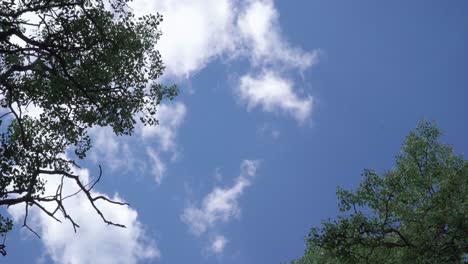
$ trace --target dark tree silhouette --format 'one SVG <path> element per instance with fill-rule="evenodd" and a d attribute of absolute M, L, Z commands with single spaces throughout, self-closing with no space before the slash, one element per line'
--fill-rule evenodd
<path fill-rule="evenodd" d="M 117 135 L 128 135 L 132 133 L 138 120 L 145 125 L 156 125 L 156 106 L 165 98 L 172 99 L 177 93 L 176 86 L 167 87 L 156 82 L 163 72 L 164 67 L 155 45 L 161 34 L 158 26 L 163 18 L 158 14 L 136 18 L 127 4 L 129 0 L 5 0 L 0 3 L 0 206 L 24 204 L 25 210 L 24 226 L 28 228 L 27 220 L 29 207 L 37 207 L 44 213 L 58 221 L 56 214 L 61 213 L 75 228 L 80 227 L 67 212 L 62 201 L 67 198 L 62 195 L 64 179 L 71 179 L 79 191 L 85 194 L 98 215 L 107 224 L 124 227 L 107 219 L 94 202 L 104 200 L 111 203 L 124 204 L 101 196 L 93 197 L 91 191 L 100 178 L 102 171 L 91 183 L 85 183 L 74 173 L 77 160 L 85 158 L 87 152 L 91 147 L 91 140 L 86 130 L 94 126 L 110 126 Z M 62 183 L 53 196 L 45 195 L 45 182 L 50 175 L 62 176 Z M 12 220 L 0 215 L 0 235 L 4 236 L 12 227 Z M 56 209 L 51 211 L 43 207 L 44 203 L 54 203 Z M 40 114 L 32 116 L 31 108 L 40 109 Z M 5 254 L 4 245 L 1 245 L 0 253 Z"/>

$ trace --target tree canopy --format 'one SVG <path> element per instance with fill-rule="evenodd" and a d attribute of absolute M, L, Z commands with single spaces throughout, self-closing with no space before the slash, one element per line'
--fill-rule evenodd
<path fill-rule="evenodd" d="M 454 154 L 453 148 L 440 142 L 441 131 L 433 124 L 428 122 L 421 122 L 415 131 L 408 135 L 403 145 L 401 153 L 397 155 L 395 167 L 380 175 L 373 170 L 364 170 L 362 182 L 355 191 L 349 191 L 339 188 L 337 192 L 340 214 L 337 219 L 324 221 L 320 227 L 314 227 L 306 238 L 307 244 L 305 255 L 294 263 L 314 264 L 323 263 L 462 263 L 467 261 L 468 245 L 468 162 L 458 155 Z"/>
<path fill-rule="evenodd" d="M 55 220 L 57 213 L 61 213 L 75 228 L 79 226 L 67 212 L 62 202 L 64 198 L 59 188 L 54 196 L 44 196 L 45 181 L 49 175 L 56 175 L 73 180 L 79 190 L 85 193 L 95 210 L 107 224 L 122 226 L 107 220 L 94 203 L 98 200 L 121 204 L 101 196 L 93 197 L 90 192 L 100 178 L 100 174 L 90 183 L 83 183 L 73 170 L 77 165 L 77 161 L 85 157 L 92 144 L 88 129 L 94 126 L 110 126 L 117 135 L 131 135 L 138 121 L 146 125 L 156 125 L 156 106 L 165 98 L 173 98 L 177 93 L 176 87 L 162 85 L 156 82 L 163 72 L 164 66 L 159 53 L 155 46 L 161 34 L 159 27 L 162 17 L 159 13 L 136 18 L 128 4 L 128 0 L 2 0 L 0 4 L 0 205 L 5 206 L 24 204 L 26 212 L 23 226 L 27 226 L 28 207 L 36 206 Z M 12 227 L 12 221 L 6 216 L 0 216 L 0 235 L 4 236 Z M 57 210 L 50 211 L 43 207 L 44 203 L 54 203 Z M 5 254 L 3 244 L 0 253 Z"/>

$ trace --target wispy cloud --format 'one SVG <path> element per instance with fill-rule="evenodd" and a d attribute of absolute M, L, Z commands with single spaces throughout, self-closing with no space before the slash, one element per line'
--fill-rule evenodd
<path fill-rule="evenodd" d="M 281 134 L 280 130 L 274 126 L 268 123 L 263 123 L 257 127 L 257 133 L 258 135 L 263 137 L 265 136 L 270 137 L 275 140 L 279 138 Z"/>
<path fill-rule="evenodd" d="M 161 160 L 158 153 L 152 148 L 148 147 L 146 149 L 147 153 L 151 159 L 152 163 L 152 171 L 154 175 L 156 183 L 160 185 L 165 174 L 166 170 L 166 166 Z"/>
<path fill-rule="evenodd" d="M 199 206 L 193 204 L 185 208 L 181 216 L 181 220 L 188 225 L 191 232 L 196 236 L 200 236 L 208 231 L 212 232 L 220 222 L 226 223 L 239 216 L 241 211 L 238 200 L 248 186 L 251 185 L 251 180 L 256 176 L 259 165 L 259 161 L 253 160 L 244 160 L 241 164 L 241 173 L 236 179 L 234 184 L 229 188 L 216 187 L 208 194 L 205 197 Z M 222 252 L 228 240 L 224 236 L 216 235 L 211 241 L 209 249 L 210 252 L 218 253 Z"/>
<path fill-rule="evenodd" d="M 185 118 L 187 110 L 184 104 L 180 102 L 178 102 L 171 104 L 162 104 L 157 107 L 157 111 L 156 115 L 158 120 L 159 120 L 159 124 L 155 126 L 143 126 L 140 128 L 143 139 L 148 140 L 156 140 L 162 152 L 163 151 L 170 151 L 174 152 L 176 149 L 176 139 L 179 128 L 183 122 Z"/>
<path fill-rule="evenodd" d="M 246 103 L 249 110 L 259 106 L 266 112 L 273 112 L 281 110 L 293 116 L 298 122 L 302 123 L 309 118 L 313 104 L 313 100 L 311 96 L 308 96 L 304 98 L 300 98 L 293 92 L 293 82 L 278 76 L 272 72 L 268 71 L 258 76 L 254 77 L 247 75 L 242 77 L 239 84 L 238 93 L 241 100 Z"/>
<path fill-rule="evenodd" d="M 92 142 L 92 148 L 89 154 L 89 156 L 93 162 L 106 164 L 108 166 L 113 170 L 120 170 L 125 171 L 139 166 L 135 166 L 142 161 L 137 159 L 133 152 L 132 145 L 132 139 L 122 136 L 116 136 L 110 127 L 93 127 L 89 132 Z"/>
<path fill-rule="evenodd" d="M 93 148 L 91 150 L 89 155 L 92 160 L 97 163 L 103 163 L 108 166 L 113 170 L 127 171 L 130 170 L 134 173 L 147 173 L 146 168 L 151 168 L 150 173 L 154 175 L 157 185 L 161 184 L 164 177 L 167 172 L 167 166 L 162 154 L 167 154 L 172 157 L 169 159 L 174 162 L 179 153 L 177 141 L 177 137 L 178 131 L 184 120 L 186 115 L 186 108 L 184 104 L 180 102 L 176 102 L 171 104 L 162 104 L 158 106 L 156 116 L 160 123 L 155 126 L 144 126 L 140 124 L 136 127 L 136 136 L 132 137 L 128 137 L 116 136 L 110 127 L 95 127 L 90 130 Z M 146 152 L 141 152 L 141 145 L 147 145 Z"/>

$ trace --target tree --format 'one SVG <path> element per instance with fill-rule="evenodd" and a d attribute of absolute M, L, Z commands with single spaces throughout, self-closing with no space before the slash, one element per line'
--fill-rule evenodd
<path fill-rule="evenodd" d="M 108 225 L 123 226 L 106 219 L 94 202 L 104 200 L 111 203 L 122 204 L 102 196 L 93 197 L 90 191 L 100 179 L 101 173 L 90 183 L 83 183 L 73 170 L 77 165 L 77 161 L 84 158 L 92 143 L 87 131 L 94 126 L 111 126 L 116 135 L 131 135 L 138 121 L 146 125 L 156 125 L 156 106 L 165 98 L 172 99 L 177 93 L 176 87 L 160 85 L 156 81 L 161 75 L 164 68 L 160 54 L 154 47 L 161 34 L 159 26 L 163 16 L 156 14 L 136 18 L 127 4 L 129 0 L 22 0 L 2 0 L 0 6 L 0 206 L 24 204 L 25 208 L 24 226 L 28 228 L 27 221 L 29 207 L 37 207 L 51 217 L 59 221 L 55 214 L 61 213 L 75 228 L 80 227 L 67 212 L 63 204 L 62 185 L 53 196 L 44 196 L 45 182 L 49 176 L 56 175 L 73 180 L 78 190 L 84 193 L 95 210 Z M 0 215 L 0 235 L 4 236 L 12 227 L 12 220 Z M 57 209 L 52 211 L 45 209 L 44 203 L 54 203 Z M 30 113 L 33 108 L 41 112 L 36 116 Z M 0 253 L 5 254 L 4 245 L 1 245 Z"/>
<path fill-rule="evenodd" d="M 452 147 L 439 142 L 440 131 L 433 123 L 421 122 L 415 131 L 411 132 L 404 143 L 401 153 L 396 156 L 396 167 L 379 176 L 374 170 L 364 170 L 363 181 L 355 191 L 347 191 L 339 188 L 337 193 L 341 215 L 337 219 L 323 222 L 322 226 L 313 228 L 307 238 L 307 246 L 305 255 L 294 263 L 310 264 L 315 263 L 461 263 L 466 260 L 468 249 L 468 162 L 460 156 L 454 154 Z"/>

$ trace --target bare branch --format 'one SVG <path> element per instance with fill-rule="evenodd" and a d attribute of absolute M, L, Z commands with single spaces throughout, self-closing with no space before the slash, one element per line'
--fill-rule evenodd
<path fill-rule="evenodd" d="M 58 175 L 62 175 L 68 178 L 73 179 L 80 189 L 85 195 L 94 209 L 105 223 L 111 225 L 125 228 L 125 225 L 120 224 L 107 220 L 107 219 L 100 210 L 95 203 L 95 201 L 100 200 L 104 200 L 110 203 L 120 205 L 128 205 L 127 203 L 115 201 L 111 200 L 106 197 L 102 196 L 93 197 L 90 192 L 91 189 L 88 190 L 84 184 L 81 181 L 78 176 L 72 174 L 68 172 L 60 170 L 39 170 L 40 175 L 41 174 Z M 63 199 L 59 201 L 61 202 Z"/>
<path fill-rule="evenodd" d="M 41 238 L 40 235 L 31 228 L 28 226 L 27 221 L 29 210 L 28 212 L 29 203 L 26 202 L 25 205 L 25 214 L 23 223 L 23 227 L 25 227 L 39 238 Z"/>

